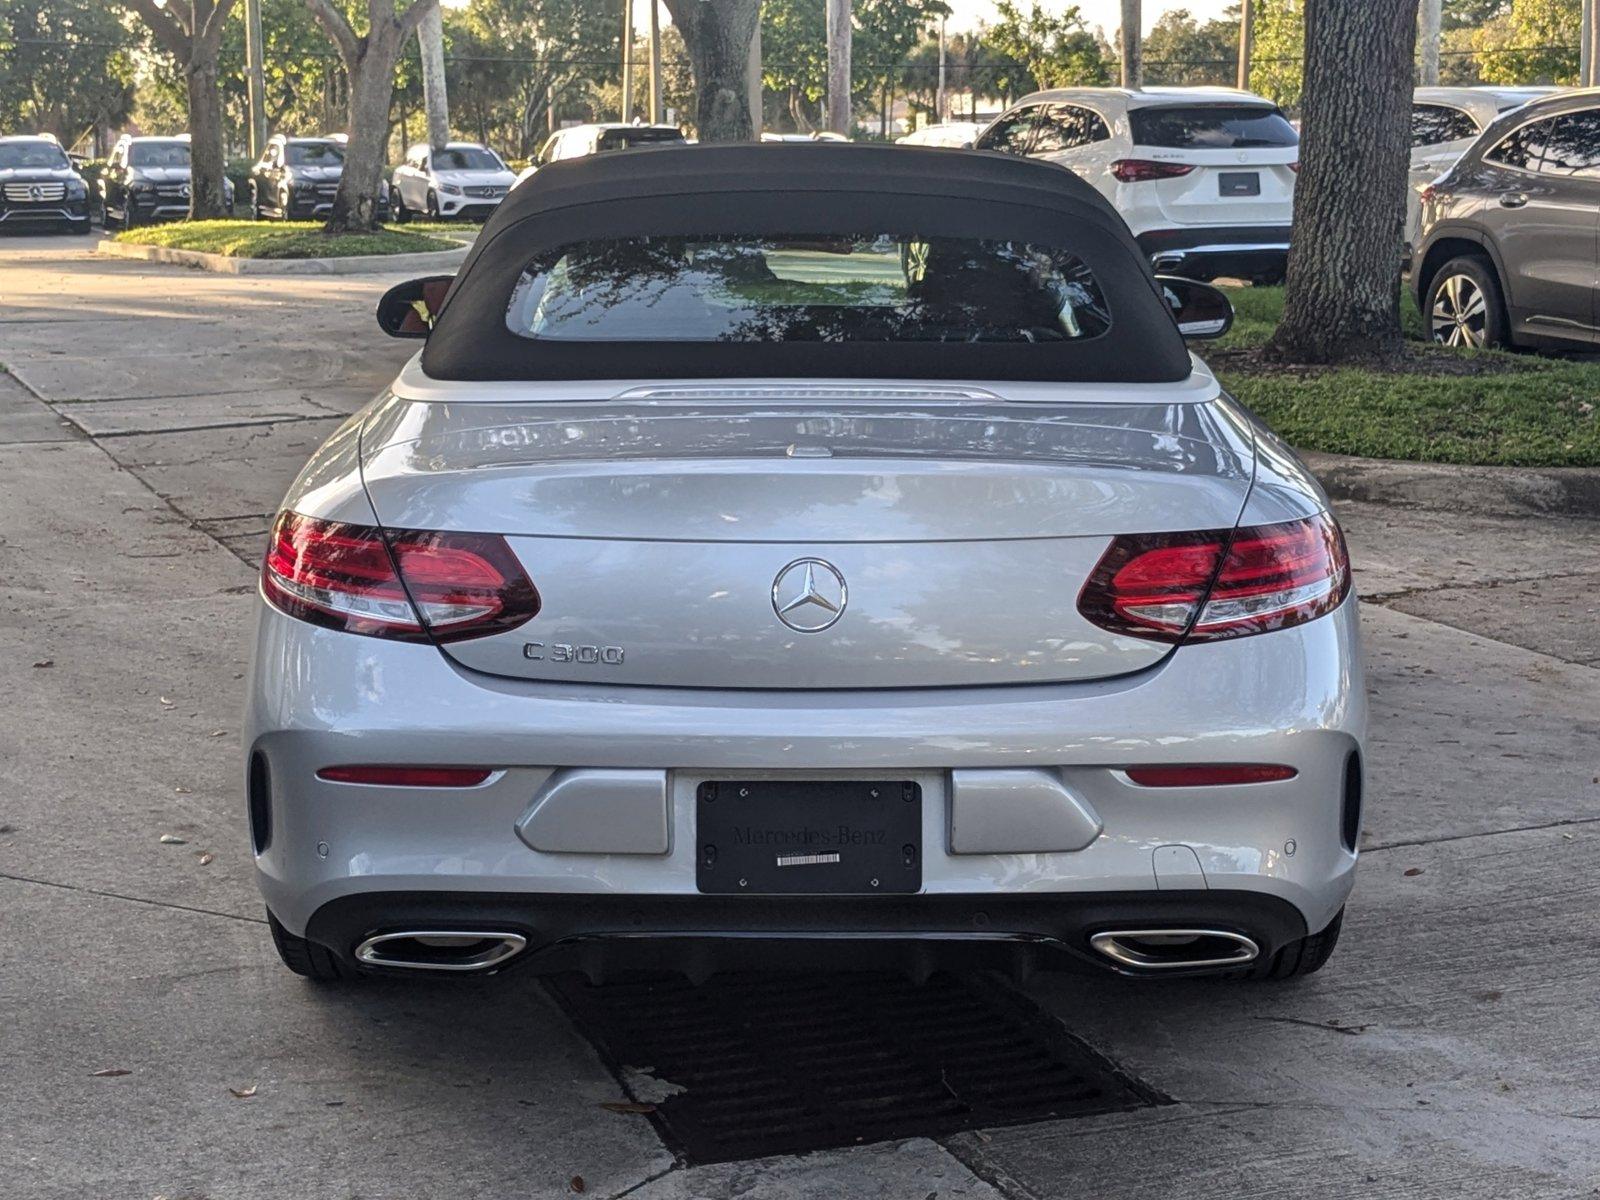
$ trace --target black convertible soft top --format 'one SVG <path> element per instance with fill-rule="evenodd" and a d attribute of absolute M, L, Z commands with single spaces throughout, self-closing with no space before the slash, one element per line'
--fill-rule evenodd
<path fill-rule="evenodd" d="M 817 142 L 663 147 L 614 152 L 552 163 L 512 191 L 485 226 L 459 272 L 422 355 L 425 374 L 443 380 L 801 377 L 1156 382 L 1183 380 L 1190 371 L 1188 354 L 1125 222 L 1095 190 L 1063 167 L 1006 155 L 930 148 Z M 883 233 L 1019 242 L 1068 250 L 1093 272 L 1110 314 L 1110 328 L 1097 337 L 1049 342 L 564 342 L 519 336 L 507 326 L 507 311 L 514 288 L 531 261 L 562 246 L 587 240 L 652 235 L 875 235 Z"/>

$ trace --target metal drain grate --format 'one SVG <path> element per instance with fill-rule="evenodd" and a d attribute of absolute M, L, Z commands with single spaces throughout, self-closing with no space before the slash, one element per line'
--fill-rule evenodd
<path fill-rule="evenodd" d="M 838 974 L 816 976 L 722 975 L 696 986 L 679 977 L 591 985 L 575 974 L 550 980 L 552 991 L 620 1078 L 626 1068 L 642 1069 L 684 1090 L 658 1102 L 652 1118 L 666 1143 L 691 1163 L 718 1162 L 1132 1109 L 1170 1101 L 1119 1069 L 1018 993 L 989 978 L 939 975 L 920 985 L 898 976 Z"/>

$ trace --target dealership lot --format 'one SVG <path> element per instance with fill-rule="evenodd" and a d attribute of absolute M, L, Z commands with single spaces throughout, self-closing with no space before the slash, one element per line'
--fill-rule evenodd
<path fill-rule="evenodd" d="M 1366 853 L 1343 944 L 1327 970 L 1299 986 L 1162 985 L 1054 975 L 1033 980 L 1026 995 L 1089 1045 L 1174 1102 L 1113 1115 L 962 1133 L 751 1163 L 683 1165 L 642 1115 L 603 1110 L 625 1090 L 543 987 L 523 977 L 453 986 L 382 984 L 321 992 L 283 972 L 265 936 L 238 793 L 238 731 L 255 563 L 271 510 L 309 450 L 388 380 L 412 348 L 380 337 L 369 310 L 389 277 L 241 278 L 97 259 L 66 237 L 8 241 L 0 254 L 0 566 L 0 687 L 14 701 L 0 709 L 0 1046 L 0 1160 L 11 1196 L 556 1195 L 640 1196 L 1169 1196 L 1576 1196 L 1600 1187 L 1595 885 L 1587 852 L 1600 849 L 1600 649 L 1594 640 L 1600 549 L 1595 523 L 1529 515 L 1474 516 L 1375 502 L 1341 505 L 1363 594 L 1374 724 Z"/>

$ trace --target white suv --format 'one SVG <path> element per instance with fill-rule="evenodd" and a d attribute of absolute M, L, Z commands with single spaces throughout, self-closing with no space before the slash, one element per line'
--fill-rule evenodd
<path fill-rule="evenodd" d="M 405 221 L 412 215 L 425 214 L 431 219 L 462 217 L 486 220 L 513 186 L 516 176 L 495 151 L 479 143 L 451 142 L 437 151 L 424 142 L 411 147 L 404 162 L 393 170 L 389 203 L 397 221 Z"/>
<path fill-rule="evenodd" d="M 995 120 L 978 138 L 973 147 L 1047 159 L 1073 170 L 1105 196 L 1129 224 L 1139 246 L 1159 270 L 1205 279 L 1226 275 L 1266 282 L 1281 281 L 1285 269 L 1299 150 L 1298 133 L 1273 102 L 1244 91 L 1219 88 L 1074 88 L 1032 93 Z"/>

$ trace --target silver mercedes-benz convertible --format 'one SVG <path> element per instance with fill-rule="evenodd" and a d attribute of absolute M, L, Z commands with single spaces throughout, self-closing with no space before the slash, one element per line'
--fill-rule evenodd
<path fill-rule="evenodd" d="M 399 285 L 378 306 L 385 332 L 427 339 L 393 385 L 326 441 L 288 492 L 267 549 L 248 705 L 246 781 L 253 846 L 276 945 L 290 969 L 319 980 L 374 973 L 726 968 L 1026 969 L 1080 963 L 1140 976 L 1216 972 L 1279 980 L 1316 971 L 1332 953 L 1357 862 L 1365 712 L 1356 605 L 1341 531 L 1312 475 L 1188 353 L 1184 339 L 1224 333 L 1232 308 L 1208 284 L 1154 278 L 1117 213 L 1061 167 L 995 155 L 899 147 L 785 144 L 646 149 L 554 164 L 517 189 L 489 221 L 457 276 Z"/>

